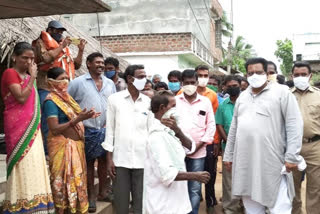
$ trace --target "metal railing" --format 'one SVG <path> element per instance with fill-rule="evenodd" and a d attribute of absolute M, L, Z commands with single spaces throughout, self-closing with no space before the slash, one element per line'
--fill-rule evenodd
<path fill-rule="evenodd" d="M 191 38 L 192 40 L 192 52 L 198 56 L 206 62 L 212 66 L 214 66 L 214 58 L 212 54 L 208 48 L 202 44 L 200 40 L 198 39 L 197 39 L 193 34 Z"/>

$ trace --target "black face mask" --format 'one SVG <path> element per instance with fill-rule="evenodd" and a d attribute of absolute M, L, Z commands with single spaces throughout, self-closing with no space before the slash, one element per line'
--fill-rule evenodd
<path fill-rule="evenodd" d="M 63 36 L 61 34 L 57 33 L 53 33 L 51 34 L 50 34 L 53 39 L 59 43 L 60 42 L 61 42 Z"/>
<path fill-rule="evenodd" d="M 232 97 L 238 96 L 240 93 L 240 87 L 229 87 L 231 88 L 227 88 L 226 93 L 227 93 Z"/>

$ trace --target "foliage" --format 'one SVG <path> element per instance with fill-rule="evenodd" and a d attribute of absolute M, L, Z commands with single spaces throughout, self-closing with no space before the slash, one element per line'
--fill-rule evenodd
<path fill-rule="evenodd" d="M 240 36 L 239 35 L 236 39 L 235 43 L 231 49 L 232 67 L 232 69 L 238 70 L 244 73 L 245 73 L 245 64 L 246 60 L 254 56 L 256 56 L 251 44 L 246 43 L 244 37 Z M 233 29 L 233 25 L 229 22 L 225 10 L 221 19 L 221 32 L 224 37 L 231 38 Z M 223 56 L 223 60 L 221 64 L 221 65 L 226 66 L 228 65 L 228 49 L 224 47 L 222 49 Z"/>
<path fill-rule="evenodd" d="M 223 11 L 223 14 L 221 18 L 221 32 L 224 37 L 230 37 L 232 36 L 233 26 L 228 20 L 227 16 L 225 11 Z"/>
<path fill-rule="evenodd" d="M 232 60 L 232 69 L 238 70 L 244 73 L 246 72 L 245 67 L 245 62 L 250 58 L 255 56 L 256 55 L 252 45 L 248 44 L 242 36 L 238 36 L 236 39 L 234 46 L 231 48 Z M 228 64 L 227 52 L 224 52 L 224 58 L 222 64 L 222 65 L 227 66 Z"/>
<path fill-rule="evenodd" d="M 277 45 L 277 49 L 274 54 L 278 59 L 280 63 L 281 63 L 280 68 L 283 74 L 286 76 L 290 75 L 293 63 L 293 48 L 292 41 L 286 38 L 285 40 L 277 40 L 276 45 Z"/>

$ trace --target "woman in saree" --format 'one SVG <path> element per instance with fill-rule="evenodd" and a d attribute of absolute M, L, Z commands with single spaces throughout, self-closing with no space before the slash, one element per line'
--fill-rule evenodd
<path fill-rule="evenodd" d="M 48 71 L 47 75 L 50 92 L 46 98 L 44 105 L 44 113 L 48 123 L 49 131 L 47 142 L 51 174 L 50 178 L 54 201 L 57 213 L 63 213 L 67 211 L 73 213 L 88 213 L 88 203 L 87 188 L 86 163 L 84 147 L 84 127 L 82 121 L 91 118 L 95 118 L 101 114 L 96 112 L 92 109 L 87 111 L 86 109 L 82 110 L 78 104 L 67 92 L 68 86 L 68 77 L 66 73 L 62 68 L 54 67 Z"/>
<path fill-rule="evenodd" d="M 37 67 L 34 61 L 34 54 L 31 45 L 25 42 L 18 42 L 14 48 L 12 60 L 14 66 L 4 71 L 1 81 L 1 94 L 5 105 L 4 116 L 4 127 L 7 156 L 7 174 L 6 195 L 3 204 L 3 213 L 54 213 L 54 208 L 45 157 L 42 138 L 40 128 L 40 116 L 39 99 L 34 85 L 37 74 Z"/>

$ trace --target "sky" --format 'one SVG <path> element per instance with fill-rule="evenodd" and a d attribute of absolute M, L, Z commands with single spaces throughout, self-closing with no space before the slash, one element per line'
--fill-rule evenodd
<path fill-rule="evenodd" d="M 239 35 L 243 36 L 249 44 L 252 44 L 258 56 L 260 56 L 275 62 L 279 65 L 277 58 L 274 55 L 277 40 L 292 39 L 294 34 L 311 33 L 320 33 L 320 0 L 233 0 L 233 9 L 234 37 L 235 38 Z M 230 21 L 231 2 L 232 0 L 218 0 L 227 13 Z"/>

